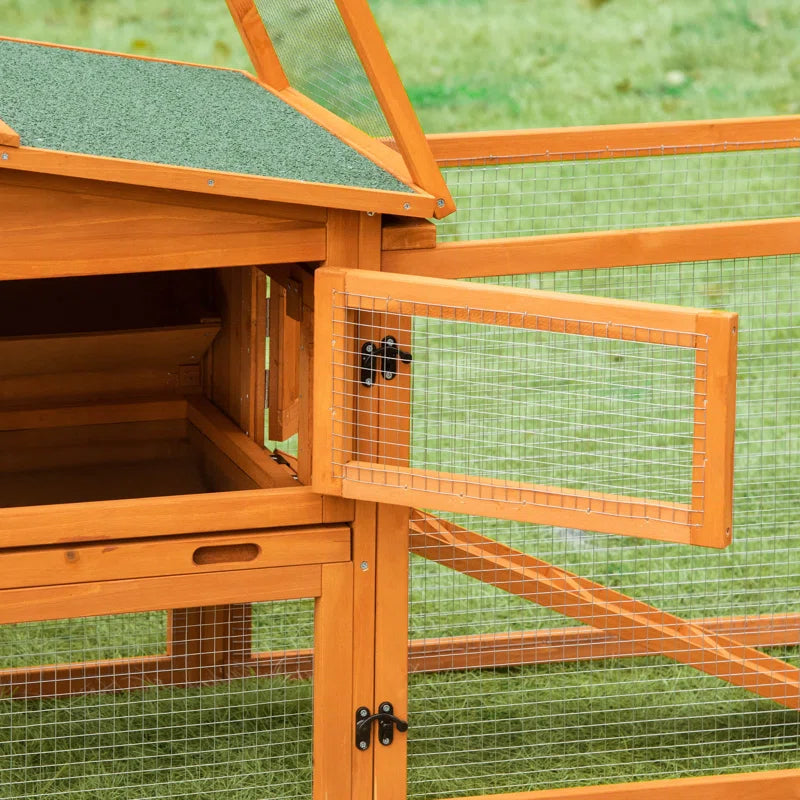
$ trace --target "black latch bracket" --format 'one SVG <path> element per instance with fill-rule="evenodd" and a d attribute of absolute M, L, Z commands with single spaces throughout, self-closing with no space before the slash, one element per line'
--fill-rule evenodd
<path fill-rule="evenodd" d="M 411 363 L 413 355 L 400 349 L 396 338 L 392 336 L 384 336 L 379 346 L 371 342 L 365 342 L 361 348 L 361 368 L 360 379 L 363 386 L 370 387 L 375 384 L 378 368 L 378 357 L 382 359 L 380 373 L 384 380 L 393 380 L 398 373 L 398 360 L 405 364 Z"/>
<path fill-rule="evenodd" d="M 363 706 L 357 709 L 355 723 L 355 743 L 357 748 L 362 751 L 368 750 L 371 742 L 371 732 L 373 722 L 378 721 L 378 739 L 382 746 L 388 746 L 393 743 L 395 726 L 400 733 L 408 730 L 408 723 L 394 715 L 393 705 L 388 702 L 382 702 L 377 713 L 371 715 L 368 708 Z"/>

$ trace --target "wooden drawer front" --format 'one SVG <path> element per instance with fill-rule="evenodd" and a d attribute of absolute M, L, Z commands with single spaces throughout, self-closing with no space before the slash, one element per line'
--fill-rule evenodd
<path fill-rule="evenodd" d="M 238 531 L 233 533 L 110 542 L 71 546 L 43 547 L 0 551 L 0 589 L 81 583 L 135 578 L 193 574 L 342 562 L 350 560 L 350 528 L 346 526 L 318 526 L 307 528 Z"/>

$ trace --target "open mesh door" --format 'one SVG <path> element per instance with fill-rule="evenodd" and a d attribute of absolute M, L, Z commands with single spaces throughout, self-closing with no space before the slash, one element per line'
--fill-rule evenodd
<path fill-rule="evenodd" d="M 317 272 L 317 372 L 315 383 L 319 413 L 315 415 L 314 484 L 320 491 L 361 499 L 722 548 L 731 542 L 732 461 L 737 317 L 733 314 L 346 270 L 323 269 Z"/>
<path fill-rule="evenodd" d="M 316 0 L 312 3 L 298 3 L 293 0 L 226 0 L 260 80 L 293 105 L 299 105 L 313 118 L 333 132 L 361 149 L 399 178 L 418 187 L 436 199 L 435 217 L 443 217 L 455 210 L 454 203 L 391 58 L 367 0 Z M 399 154 L 379 139 L 393 136 Z"/>

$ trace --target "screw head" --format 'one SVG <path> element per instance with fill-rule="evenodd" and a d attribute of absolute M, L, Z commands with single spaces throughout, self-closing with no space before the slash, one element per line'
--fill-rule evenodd
<path fill-rule="evenodd" d="M 212 187 L 216 184 L 215 183 L 214 179 L 208 179 L 208 186 Z"/>
<path fill-rule="evenodd" d="M 437 201 L 437 206 L 440 208 L 444 207 L 445 203 L 445 201 L 443 198 L 439 198 Z"/>
<path fill-rule="evenodd" d="M 381 740 L 383 745 L 386 746 L 390 744 L 390 739 L 385 737 Z"/>
<path fill-rule="evenodd" d="M 362 561 L 360 565 L 361 570 L 364 571 L 368 571 L 369 566 L 367 561 Z"/>
<path fill-rule="evenodd" d="M 8 153 L 4 152 L 0 155 L 0 159 L 4 160 L 5 161 L 9 159 L 9 157 Z"/>
<path fill-rule="evenodd" d="M 411 204 L 407 202 L 403 205 L 404 210 L 410 210 L 411 208 Z"/>
<path fill-rule="evenodd" d="M 364 718 L 368 716 L 368 711 L 366 708 L 362 708 L 359 712 L 360 717 Z"/>
<path fill-rule="evenodd" d="M 390 713 L 391 711 L 391 707 L 388 703 L 384 703 L 381 707 L 381 711 L 384 713 Z"/>
<path fill-rule="evenodd" d="M 363 741 L 359 742 L 359 749 L 364 750 L 368 749 L 367 748 L 367 743 Z"/>
<path fill-rule="evenodd" d="M 365 385 L 367 386 L 371 386 L 373 383 L 372 379 L 369 379 L 369 378 L 365 380 Z"/>

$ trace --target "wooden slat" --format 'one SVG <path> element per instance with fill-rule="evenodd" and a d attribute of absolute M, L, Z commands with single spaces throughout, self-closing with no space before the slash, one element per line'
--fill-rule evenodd
<path fill-rule="evenodd" d="M 299 529 L 247 530 L 234 533 L 112 542 L 64 547 L 46 547 L 0 550 L 0 589 L 32 587 L 185 574 L 195 574 L 348 561 L 350 556 L 350 532 L 348 527 L 317 527 Z"/>
<path fill-rule="evenodd" d="M 111 370 L 121 367 L 165 367 L 175 369 L 180 365 L 199 361 L 221 328 L 217 325 L 201 324 L 136 330 L 78 334 L 50 335 L 0 338 L 0 377 L 28 375 Z"/>
<path fill-rule="evenodd" d="M 651 652 L 640 642 L 621 639 L 613 630 L 605 631 L 585 626 L 515 632 L 494 633 L 412 640 L 409 644 L 409 669 L 413 672 L 427 672 L 495 668 L 553 663 L 563 663 L 647 656 Z M 800 613 L 755 616 L 688 619 L 688 624 L 727 637 L 754 648 L 765 648 L 800 645 Z"/>
<path fill-rule="evenodd" d="M 323 524 L 323 497 L 306 487 L 295 486 L 291 488 L 213 493 L 199 495 L 162 497 L 0 509 L 0 548 L 99 541 L 183 534 Z M 325 522 L 337 522 L 353 519 L 347 504 L 336 508 L 330 507 Z"/>
<path fill-rule="evenodd" d="M 8 160 L 0 160 L 0 170 L 10 169 L 171 189 L 200 193 L 324 207 L 367 211 L 417 217 L 432 217 L 438 210 L 435 198 L 429 194 L 372 189 L 215 171 L 100 156 L 46 150 L 22 146 L 11 151 Z M 315 247 L 312 255 L 299 254 L 303 241 L 295 236 L 292 242 L 295 251 L 284 242 L 284 257 L 278 258 L 277 242 L 274 256 L 270 256 L 274 263 L 297 261 L 320 260 Z M 267 263 L 262 259 L 253 259 L 252 263 Z"/>
<path fill-rule="evenodd" d="M 20 147 L 20 138 L 19 134 L 0 118 L 0 147 Z"/>
<path fill-rule="evenodd" d="M 437 200 L 432 214 L 427 216 L 443 217 L 455 210 L 455 205 L 442 175 L 436 164 L 417 117 L 386 46 L 367 0 L 335 0 L 357 53 L 363 65 L 379 104 L 414 181 Z M 390 213 L 384 209 L 374 209 Z"/>
<path fill-rule="evenodd" d="M 635 641 L 650 651 L 674 660 L 789 708 L 800 709 L 800 669 L 732 639 L 692 625 L 688 621 L 514 549 L 448 522 L 417 511 L 412 522 L 411 551 L 461 573 L 594 627 L 609 630 L 623 639 Z"/>
<path fill-rule="evenodd" d="M 269 437 L 272 441 L 284 442 L 297 432 L 299 420 L 299 383 L 300 327 L 299 321 L 287 313 L 287 289 L 273 279 L 270 286 L 269 309 L 269 352 L 268 415 Z"/>
<path fill-rule="evenodd" d="M 377 511 L 377 544 L 375 670 L 374 709 L 387 700 L 393 704 L 395 716 L 408 721 L 408 596 L 409 508 L 380 504 Z M 407 750 L 408 734 L 395 730 L 391 747 L 375 745 L 374 762 L 376 795 L 387 800 L 405 800 L 407 793 Z"/>
<path fill-rule="evenodd" d="M 151 611 L 208 603 L 223 604 L 317 597 L 321 590 L 321 567 L 316 565 L 286 567 L 121 580 L 4 590 L 0 592 L 0 624 L 39 621 L 77 617 Z"/>
<path fill-rule="evenodd" d="M 247 330 L 249 335 L 247 345 L 249 352 L 246 389 L 248 398 L 245 405 L 248 415 L 248 425 L 246 431 L 249 437 L 259 445 L 264 446 L 266 428 L 265 411 L 267 390 L 265 373 L 267 338 L 267 279 L 265 273 L 253 267 L 250 271 L 250 289 L 246 306 L 249 316 Z"/>
<path fill-rule="evenodd" d="M 350 676 L 353 668 L 353 588 L 352 563 L 323 566 L 321 592 L 315 604 L 314 670 L 313 789 L 313 800 L 326 800 L 351 797 L 352 774 L 351 770 L 352 734 L 355 719 Z"/>
<path fill-rule="evenodd" d="M 636 642 L 621 640 L 612 633 L 581 626 L 564 628 L 413 640 L 409 641 L 409 671 L 414 672 L 454 671 L 646 656 L 650 652 Z M 173 681 L 167 656 L 146 657 L 0 670 L 0 687 L 13 687 L 13 696 L 34 698 L 92 692 L 129 690 L 151 685 L 168 685 Z M 800 644 L 800 614 L 779 614 L 747 617 L 691 619 L 689 623 L 723 635 L 734 637 L 741 643 L 758 648 Z M 313 648 L 297 650 L 255 653 L 243 664 L 239 673 L 231 669 L 228 677 L 265 677 L 279 675 L 303 679 L 312 676 Z M 374 635 L 368 619 L 356 600 L 356 618 L 361 621 L 354 629 L 354 636 L 361 627 L 365 638 Z M 367 655 L 355 645 L 356 664 L 362 660 L 371 677 L 375 650 L 371 646 Z M 354 755 L 354 782 L 359 784 L 358 773 L 367 774 L 363 759 L 357 760 Z M 368 705 L 373 693 L 371 682 L 368 694 L 362 701 L 355 692 L 353 702 L 355 706 Z M 359 559 L 354 558 L 355 571 L 369 581 L 369 571 L 361 572 Z M 371 755 L 368 772 L 364 785 L 371 786 Z M 353 586 L 360 586 L 357 575 Z M 374 558 L 368 565 L 374 568 Z"/>
<path fill-rule="evenodd" d="M 450 280 L 342 269 L 341 277 L 344 281 L 347 306 L 380 312 L 403 313 L 462 321 L 549 330 L 554 332 L 632 340 L 665 341 L 674 346 L 695 347 L 695 336 L 678 336 L 674 334 L 694 334 L 697 330 L 697 316 L 702 310 L 679 306 L 618 300 L 589 296 L 481 284 L 457 282 Z M 524 323 L 514 314 L 526 317 Z"/>
<path fill-rule="evenodd" d="M 693 544 L 717 547 L 726 547 L 732 542 L 737 359 L 738 343 L 737 325 L 710 312 L 698 319 L 698 333 L 707 336 L 708 349 L 697 351 L 695 397 L 704 399 L 704 403 L 697 405 L 694 435 L 692 498 L 692 507 L 702 509 L 702 526 L 692 532 L 691 540 Z M 702 476 L 702 481 L 693 479 Z"/>
<path fill-rule="evenodd" d="M 194 207 L 187 192 L 187 206 L 183 207 L 172 197 L 170 202 L 164 202 L 163 193 L 154 192 L 155 198 L 111 197 L 101 194 L 58 191 L 49 188 L 46 182 L 36 181 L 36 185 L 21 185 L 18 180 L 7 180 L 20 173 L 0 170 L 0 207 L 4 220 L 3 247 L 0 251 L 0 279 L 10 279 L 135 272 L 259 264 L 299 259 L 321 259 L 324 254 L 324 230 L 318 222 L 275 218 L 237 211 Z"/>
<path fill-rule="evenodd" d="M 0 431 L 57 428 L 90 425 L 99 425 L 164 420 L 184 419 L 187 414 L 187 404 L 185 399 L 177 399 L 108 403 L 86 405 L 64 406 L 49 408 L 0 410 Z"/>
<path fill-rule="evenodd" d="M 287 87 L 289 83 L 279 59 L 259 14 L 252 0 L 226 0 L 228 8 L 232 16 L 249 57 L 259 79 L 274 89 L 279 91 Z"/>
<path fill-rule="evenodd" d="M 409 250 L 428 249 L 436 247 L 437 241 L 436 225 L 426 220 L 411 220 L 400 218 L 390 218 L 385 220 L 382 235 L 382 250 L 386 251 L 393 250 Z"/>
<path fill-rule="evenodd" d="M 388 466 L 377 463 L 353 461 L 345 465 L 342 491 L 345 497 L 404 505 L 409 504 L 462 514 L 471 514 L 613 534 L 690 544 L 693 528 L 688 505 L 662 503 L 639 498 L 567 490 L 503 480 L 403 467 Z"/>
<path fill-rule="evenodd" d="M 492 163 L 512 163 L 559 160 L 559 154 L 569 154 L 570 159 L 608 158 L 612 151 L 624 151 L 620 155 L 641 155 L 644 150 L 663 148 L 663 153 L 726 151 L 766 149 L 800 145 L 800 115 L 788 115 L 776 117 L 742 118 L 587 126 L 494 132 L 450 133 L 429 135 L 427 139 L 437 162 L 442 166 L 458 164 L 467 159 L 492 159 Z"/>
<path fill-rule="evenodd" d="M 796 253 L 800 247 L 800 218 L 747 221 L 641 229 L 470 241 L 440 244 L 436 249 L 389 251 L 383 255 L 383 272 L 443 278 L 489 277 L 493 276 L 669 263 L 686 261 L 753 257 Z"/>
<path fill-rule="evenodd" d="M 695 778 L 686 778 L 618 784 L 504 794 L 473 796 L 468 800 L 697 800 L 701 798 L 705 800 L 800 800 L 800 769 L 756 772 L 730 775 L 717 775 Z"/>

